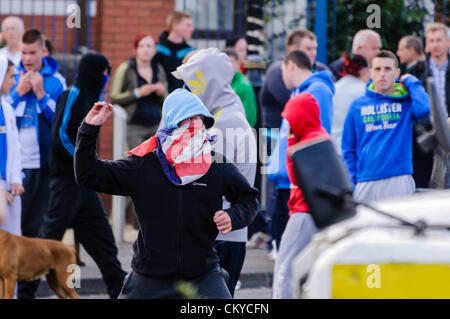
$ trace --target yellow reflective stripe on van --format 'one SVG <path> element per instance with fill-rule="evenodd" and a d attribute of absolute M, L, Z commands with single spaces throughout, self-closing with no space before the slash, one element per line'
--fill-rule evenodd
<path fill-rule="evenodd" d="M 349 298 L 364 299 L 410 299 L 414 298 L 425 299 L 431 298 L 436 299 L 443 298 L 447 299 L 450 298 L 450 264 L 399 264 L 394 263 L 390 264 L 354 265 L 338 264 L 333 266 L 332 273 L 331 297 L 337 299 L 345 299 Z"/>

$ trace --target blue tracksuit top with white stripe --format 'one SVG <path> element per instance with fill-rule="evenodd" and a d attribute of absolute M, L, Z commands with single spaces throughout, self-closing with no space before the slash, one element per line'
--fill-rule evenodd
<path fill-rule="evenodd" d="M 415 76 L 410 76 L 404 80 L 403 84 L 395 83 L 395 93 L 391 95 L 382 95 L 374 91 L 373 83 L 368 84 L 365 95 L 355 100 L 350 106 L 344 126 L 342 141 L 342 152 L 354 183 L 384 179 L 404 175 L 409 175 L 413 173 L 412 162 L 412 129 L 415 121 L 430 114 L 430 104 L 428 96 L 420 81 Z"/>
<path fill-rule="evenodd" d="M 41 169 L 47 171 L 51 137 L 50 131 L 57 100 L 62 92 L 66 89 L 66 82 L 63 76 L 58 72 L 59 66 L 57 61 L 51 57 L 47 56 L 42 59 L 43 64 L 40 73 L 43 78 L 43 87 L 46 94 L 39 101 L 32 90 L 20 97 L 16 89 L 19 82 L 20 72 L 27 73 L 21 61 L 18 67 L 18 71 L 15 76 L 16 83 L 11 89 L 8 99 L 15 111 L 17 122 L 17 126 L 20 132 L 21 127 L 27 122 L 27 124 L 36 127 L 39 144 L 40 154 L 40 164 Z M 32 118 L 25 118 L 24 114 L 32 114 Z"/>

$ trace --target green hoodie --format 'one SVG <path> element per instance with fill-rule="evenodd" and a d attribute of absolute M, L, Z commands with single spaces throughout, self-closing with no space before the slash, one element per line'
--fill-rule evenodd
<path fill-rule="evenodd" d="M 252 86 L 248 79 L 239 71 L 237 71 L 234 76 L 231 85 L 232 88 L 240 98 L 244 107 L 246 115 L 246 118 L 252 128 L 255 126 L 257 121 L 257 106 L 256 97 Z"/>

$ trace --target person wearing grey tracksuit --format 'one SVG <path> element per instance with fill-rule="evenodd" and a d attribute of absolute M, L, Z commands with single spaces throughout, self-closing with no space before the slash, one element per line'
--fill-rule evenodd
<path fill-rule="evenodd" d="M 245 176 L 250 185 L 254 185 L 257 161 L 257 147 L 255 135 L 245 117 L 245 111 L 239 98 L 231 87 L 234 72 L 229 57 L 215 48 L 207 48 L 195 53 L 186 63 L 178 67 L 174 75 L 184 81 L 185 85 L 191 92 L 199 97 L 205 105 L 210 113 L 214 116 L 216 123 L 213 130 L 217 137 L 216 142 L 213 146 L 215 151 L 225 155 L 237 168 L 240 173 Z M 216 241 L 216 247 L 220 260 L 221 267 L 229 273 L 228 287 L 232 296 L 242 268 L 246 252 L 246 244 L 248 236 L 246 227 L 239 230 L 233 231 L 226 235 L 219 234 Z M 229 203 L 224 199 L 223 204 L 225 208 L 229 207 Z"/>

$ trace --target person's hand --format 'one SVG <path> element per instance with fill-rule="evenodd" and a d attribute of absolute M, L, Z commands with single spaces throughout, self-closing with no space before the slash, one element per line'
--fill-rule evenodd
<path fill-rule="evenodd" d="M 34 72 L 31 78 L 30 77 L 30 82 L 32 86 L 33 91 L 35 94 L 38 100 L 42 99 L 45 94 L 45 92 L 43 88 L 43 79 L 42 75 L 38 72 Z"/>
<path fill-rule="evenodd" d="M 6 221 L 7 217 L 6 202 L 6 198 L 4 193 L 6 193 L 6 191 L 0 188 L 0 227 Z"/>
<path fill-rule="evenodd" d="M 86 114 L 85 122 L 89 124 L 94 125 L 100 126 L 104 124 L 111 115 L 113 112 L 113 105 L 110 104 L 105 102 L 96 102 L 87 115 Z"/>
<path fill-rule="evenodd" d="M 232 230 L 232 226 L 231 219 L 227 212 L 221 210 L 216 212 L 213 218 L 218 230 L 224 235 L 228 233 Z"/>
<path fill-rule="evenodd" d="M 407 78 L 411 76 L 411 74 L 405 74 L 401 76 L 400 79 L 400 83 L 402 83 L 402 85 L 405 80 Z"/>
<path fill-rule="evenodd" d="M 295 138 L 295 134 L 293 132 L 291 128 L 289 128 L 288 132 L 288 136 L 286 137 L 291 138 Z"/>
<path fill-rule="evenodd" d="M 13 196 L 18 195 L 16 196 L 21 196 L 25 191 L 25 190 L 21 184 L 12 184 L 11 187 L 11 193 Z"/>
<path fill-rule="evenodd" d="M 11 206 L 14 200 L 14 196 L 10 193 L 7 191 L 5 191 L 5 195 L 6 201 L 7 202 L 9 206 Z"/>
<path fill-rule="evenodd" d="M 33 71 L 32 73 L 31 71 L 25 74 L 24 74 L 22 70 L 21 70 L 18 84 L 16 88 L 16 90 L 19 96 L 21 97 L 29 92 L 32 88 L 31 79 L 33 75 Z"/>
<path fill-rule="evenodd" d="M 160 82 L 159 82 L 154 85 L 155 87 L 155 93 L 160 96 L 162 96 L 166 91 L 166 89 L 164 85 Z"/>
<path fill-rule="evenodd" d="M 141 86 L 138 91 L 139 91 L 139 96 L 142 97 L 147 96 L 154 92 L 156 88 L 154 84 L 146 84 L 142 86 Z"/>

